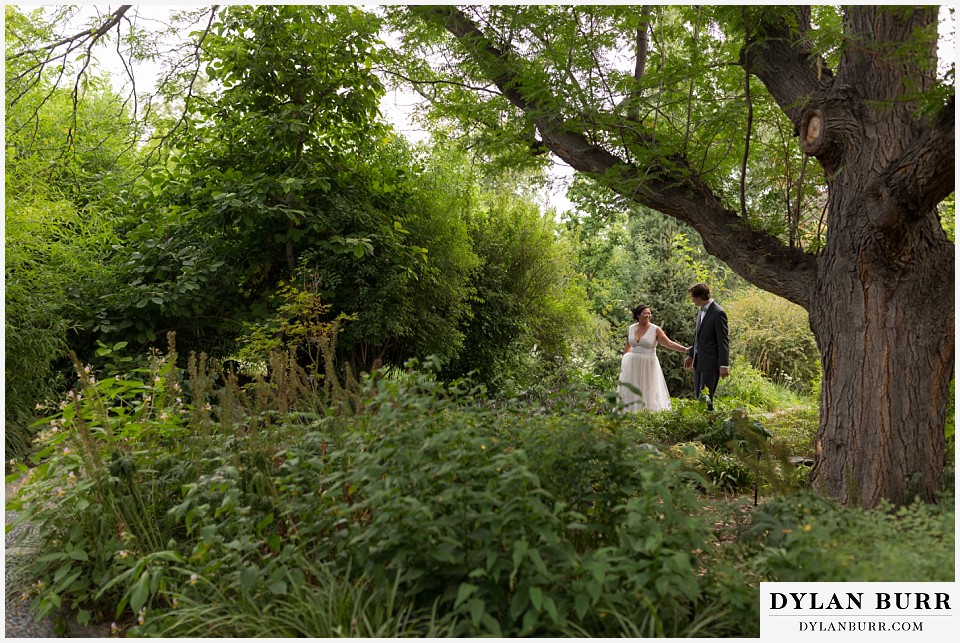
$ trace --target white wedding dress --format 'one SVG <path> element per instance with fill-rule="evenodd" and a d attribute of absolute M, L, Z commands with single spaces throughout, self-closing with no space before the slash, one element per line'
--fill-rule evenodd
<path fill-rule="evenodd" d="M 644 410 L 657 411 L 671 409 L 670 396 L 656 352 L 657 340 L 656 331 L 658 327 L 651 324 L 638 343 L 635 338 L 636 324 L 632 324 L 628 331 L 628 342 L 632 351 L 623 354 L 617 392 L 625 413 Z M 632 385 L 640 391 L 640 395 L 624 386 L 624 382 Z"/>

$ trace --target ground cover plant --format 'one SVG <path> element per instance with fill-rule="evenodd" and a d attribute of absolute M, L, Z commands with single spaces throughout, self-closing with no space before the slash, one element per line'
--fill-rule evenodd
<path fill-rule="evenodd" d="M 152 357 L 148 367 L 105 378 L 79 367 L 80 388 L 49 416 L 31 467 L 20 462 L 15 473 L 29 480 L 11 506 L 38 528 L 43 548 L 30 567 L 25 592 L 45 615 L 67 609 L 82 621 L 111 621 L 128 635 L 317 636 L 437 636 L 518 635 L 587 636 L 755 636 L 757 583 L 763 580 L 942 580 L 952 575 L 952 496 L 942 504 L 856 511 L 773 483 L 776 458 L 767 453 L 760 507 L 745 502 L 756 478 L 742 427 L 719 397 L 717 414 L 709 415 L 700 402 L 678 400 L 673 413 L 622 415 L 613 404 L 598 412 L 594 398 L 569 391 L 549 413 L 518 399 L 493 398 L 470 380 L 438 381 L 436 361 L 337 386 L 339 401 L 314 388 L 294 359 L 275 355 L 270 376 L 242 388 L 201 356 L 179 370 L 174 353 Z M 908 533 L 923 538 L 925 563 L 906 552 Z"/>

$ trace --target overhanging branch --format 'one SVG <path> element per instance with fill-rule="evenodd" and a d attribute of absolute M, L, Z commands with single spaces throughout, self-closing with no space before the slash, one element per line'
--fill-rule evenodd
<path fill-rule="evenodd" d="M 807 308 L 816 268 L 814 258 L 797 249 L 791 249 L 770 234 L 750 228 L 748 222 L 723 206 L 721 201 L 682 158 L 673 156 L 644 168 L 629 163 L 602 146 L 594 143 L 561 118 L 559 108 L 551 104 L 551 97 L 526 93 L 518 76 L 518 67 L 523 61 L 509 50 L 502 51 L 493 45 L 470 19 L 455 6 L 418 6 L 411 9 L 425 19 L 440 22 L 456 39 L 509 101 L 533 117 L 544 144 L 561 159 L 576 170 L 587 174 L 629 199 L 690 224 L 702 237 L 707 250 L 727 263 L 739 274 L 758 286 Z M 651 149 L 650 140 L 637 135 L 636 142 Z"/>
<path fill-rule="evenodd" d="M 794 125 L 795 135 L 799 130 L 806 99 L 824 83 L 832 79 L 833 75 L 822 59 L 813 54 L 805 38 L 805 33 L 811 29 L 810 8 L 801 6 L 779 7 L 763 12 L 752 36 L 740 51 L 740 63 L 749 69 L 767 88 L 777 103 Z M 788 17 L 783 16 L 786 9 Z"/>

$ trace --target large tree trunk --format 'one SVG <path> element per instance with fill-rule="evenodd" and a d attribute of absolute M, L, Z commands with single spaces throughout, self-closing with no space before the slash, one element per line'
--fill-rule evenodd
<path fill-rule="evenodd" d="M 816 463 L 811 477 L 816 490 L 850 505 L 874 506 L 882 499 L 904 504 L 917 496 L 932 501 L 943 468 L 945 441 L 945 413 L 954 357 L 954 317 L 953 256 L 941 231 L 923 240 L 939 250 L 922 254 L 926 258 L 908 271 L 894 267 L 875 242 L 863 242 L 834 228 L 828 248 L 823 254 L 809 317 L 821 352 L 823 371 L 820 427 L 815 441 Z M 865 217 L 852 214 L 848 218 L 863 221 Z"/>
<path fill-rule="evenodd" d="M 875 506 L 882 498 L 900 504 L 916 497 L 932 500 L 943 468 L 945 413 L 954 357 L 954 249 L 941 228 L 934 204 L 924 199 L 924 193 L 944 193 L 953 187 L 953 171 L 943 172 L 938 147 L 953 146 L 952 122 L 939 138 L 924 131 L 912 112 L 914 104 L 904 99 L 908 78 L 923 78 L 921 56 L 911 63 L 883 58 L 870 49 L 849 52 L 836 78 L 820 87 L 800 119 L 801 145 L 805 152 L 818 158 L 828 174 L 829 188 L 827 246 L 817 259 L 817 277 L 813 296 L 806 307 L 821 351 L 823 371 L 820 427 L 815 441 L 816 461 L 811 480 L 818 491 L 852 505 Z M 936 18 L 927 9 L 914 12 L 910 21 L 870 7 L 849 10 L 844 20 L 851 33 L 874 33 L 877 43 L 905 41 L 911 30 Z M 950 108 L 939 120 L 954 119 Z"/>

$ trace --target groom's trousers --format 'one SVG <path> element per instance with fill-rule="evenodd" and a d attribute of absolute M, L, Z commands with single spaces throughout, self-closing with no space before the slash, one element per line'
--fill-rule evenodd
<path fill-rule="evenodd" d="M 698 400 L 704 388 L 709 390 L 710 401 L 708 403 L 708 410 L 713 411 L 713 400 L 715 396 L 720 377 L 719 368 L 715 370 L 704 370 L 695 367 L 694 372 L 695 398 Z"/>

